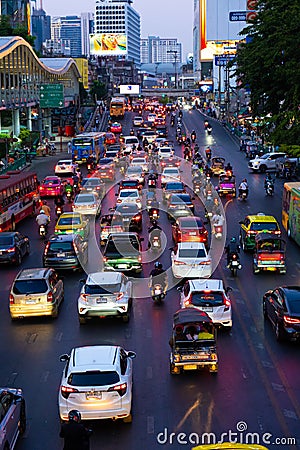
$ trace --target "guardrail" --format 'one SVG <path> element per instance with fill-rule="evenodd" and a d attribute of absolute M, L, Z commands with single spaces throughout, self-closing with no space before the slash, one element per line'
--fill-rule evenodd
<path fill-rule="evenodd" d="M 21 157 L 17 159 L 12 163 L 9 164 L 5 167 L 1 169 L 0 170 L 0 175 L 4 175 L 5 174 L 9 171 L 15 170 L 19 170 L 23 169 L 26 165 L 26 156 L 21 156 Z"/>

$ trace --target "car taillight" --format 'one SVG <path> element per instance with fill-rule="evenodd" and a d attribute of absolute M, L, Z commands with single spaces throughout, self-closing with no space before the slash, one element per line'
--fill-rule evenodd
<path fill-rule="evenodd" d="M 107 257 L 104 256 L 103 258 L 103 262 L 107 262 Z"/>
<path fill-rule="evenodd" d="M 48 242 L 45 247 L 45 252 L 44 250 L 45 254 L 47 254 L 48 251 L 50 246 L 50 242 Z"/>
<path fill-rule="evenodd" d="M 191 304 L 192 304 L 192 300 L 190 296 L 189 298 L 187 298 L 184 302 L 185 306 L 187 306 Z"/>
<path fill-rule="evenodd" d="M 231 305 L 231 303 L 229 299 L 225 298 L 224 301 L 224 303 L 225 307 L 229 308 Z"/>
<path fill-rule="evenodd" d="M 88 296 L 87 294 L 82 293 L 80 296 L 80 297 L 83 302 L 87 302 Z"/>
<path fill-rule="evenodd" d="M 16 248 L 15 250 L 15 247 L 12 247 L 6 250 L 8 253 L 12 253 L 15 252 Z"/>
<path fill-rule="evenodd" d="M 142 257 L 140 256 L 138 256 L 138 261 L 141 262 L 142 262 Z"/>
<path fill-rule="evenodd" d="M 186 265 L 186 263 L 182 261 L 175 260 L 174 263 L 176 265 Z"/>
<path fill-rule="evenodd" d="M 118 392 L 120 396 L 124 396 L 127 390 L 127 383 L 122 383 L 122 384 L 111 387 L 108 390 L 108 392 L 116 391 Z"/>
<path fill-rule="evenodd" d="M 283 318 L 285 323 L 288 324 L 292 325 L 293 324 L 298 324 L 300 323 L 300 319 L 291 317 L 290 316 L 284 315 L 284 317 Z"/>
<path fill-rule="evenodd" d="M 252 230 L 248 230 L 250 231 L 247 231 L 247 235 L 252 235 L 256 234 L 256 232 Z"/>
<path fill-rule="evenodd" d="M 199 265 L 210 265 L 211 263 L 211 261 L 209 260 L 201 262 L 200 261 Z"/>
<path fill-rule="evenodd" d="M 141 220 L 142 216 L 140 215 L 136 215 L 138 216 L 133 217 L 133 221 L 134 220 L 138 221 Z"/>
<path fill-rule="evenodd" d="M 279 235 L 282 233 L 280 232 L 282 231 L 278 230 L 274 232 L 275 235 Z"/>
<path fill-rule="evenodd" d="M 14 304 L 14 297 L 11 293 L 9 297 L 9 302 L 10 304 Z"/>
<path fill-rule="evenodd" d="M 47 302 L 51 302 L 52 304 L 53 300 L 53 296 L 52 292 L 49 292 L 47 295 Z"/>
<path fill-rule="evenodd" d="M 123 201 L 121 199 L 117 199 L 117 203 L 121 203 Z"/>
<path fill-rule="evenodd" d="M 61 386 L 61 392 L 62 396 L 66 399 L 68 399 L 68 398 L 71 393 L 78 393 L 79 391 L 77 389 L 65 386 Z"/>
<path fill-rule="evenodd" d="M 122 292 L 118 293 L 118 294 L 116 298 L 117 301 L 121 300 L 124 296 L 124 294 L 125 293 Z"/>

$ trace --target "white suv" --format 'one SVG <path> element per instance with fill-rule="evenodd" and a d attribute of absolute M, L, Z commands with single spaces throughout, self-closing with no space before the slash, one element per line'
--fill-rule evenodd
<path fill-rule="evenodd" d="M 201 310 L 207 313 L 211 318 L 214 324 L 222 326 L 227 330 L 230 330 L 232 326 L 232 309 L 231 302 L 228 296 L 228 292 L 232 289 L 228 287 L 224 288 L 222 280 L 216 279 L 193 279 L 195 280 L 190 280 L 185 283 L 181 291 L 180 304 L 181 308 L 193 307 Z"/>
<path fill-rule="evenodd" d="M 132 422 L 131 412 L 132 400 L 132 359 L 137 355 L 131 351 L 126 351 L 120 346 L 101 345 L 72 348 L 70 355 L 65 354 L 60 357 L 60 361 L 67 363 L 63 371 L 59 393 L 58 401 L 59 407 L 59 414 L 62 421 L 67 421 L 69 412 L 74 409 L 80 411 L 82 420 L 117 419 L 123 419 L 124 422 Z"/>
<path fill-rule="evenodd" d="M 267 153 L 262 156 L 251 160 L 250 160 L 248 164 L 248 168 L 255 172 L 259 171 L 260 172 L 266 172 L 267 170 L 271 170 L 275 171 L 276 169 L 276 160 L 285 156 L 285 154 L 283 153 Z"/>

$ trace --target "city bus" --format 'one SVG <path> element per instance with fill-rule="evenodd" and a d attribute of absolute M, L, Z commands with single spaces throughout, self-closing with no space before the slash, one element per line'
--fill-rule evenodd
<path fill-rule="evenodd" d="M 115 119 L 117 118 L 121 119 L 124 118 L 126 106 L 126 103 L 125 98 L 121 97 L 114 97 L 111 99 L 110 106 L 110 115 L 111 119 Z"/>
<path fill-rule="evenodd" d="M 282 223 L 289 237 L 293 239 L 300 246 L 300 182 L 289 182 L 284 184 L 283 198 L 282 203 Z"/>
<path fill-rule="evenodd" d="M 72 157 L 73 161 L 79 164 L 84 164 L 89 156 L 95 158 L 97 162 L 104 152 L 105 132 L 85 132 L 76 136 L 72 140 Z"/>
<path fill-rule="evenodd" d="M 0 176 L 0 232 L 5 231 L 14 231 L 17 223 L 18 223 L 27 217 L 33 215 L 40 204 L 38 189 L 38 182 L 36 173 L 15 171 L 11 171 L 6 174 Z"/>

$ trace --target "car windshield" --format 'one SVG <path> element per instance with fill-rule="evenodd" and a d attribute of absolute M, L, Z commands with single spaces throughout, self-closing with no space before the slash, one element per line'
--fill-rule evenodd
<path fill-rule="evenodd" d="M 171 148 L 161 148 L 160 151 L 162 153 L 170 153 L 171 152 Z"/>
<path fill-rule="evenodd" d="M 125 257 L 131 255 L 136 255 L 138 254 L 139 246 L 137 241 L 133 241 L 129 242 L 128 240 L 121 240 L 119 241 L 109 241 L 106 248 L 105 255 L 109 254 L 110 256 Z"/>
<path fill-rule="evenodd" d="M 72 243 L 71 241 L 68 241 L 64 242 L 51 242 L 49 247 L 49 251 L 55 252 L 59 252 L 72 251 L 73 249 Z"/>
<path fill-rule="evenodd" d="M 202 222 L 200 220 L 193 217 L 190 217 L 181 222 L 180 225 L 181 228 L 202 228 L 203 226 Z"/>
<path fill-rule="evenodd" d="M 180 197 L 177 195 L 172 195 L 170 201 L 170 203 L 175 204 L 191 204 L 191 200 L 189 196 L 188 195 Z"/>
<path fill-rule="evenodd" d="M 221 306 L 223 303 L 223 294 L 220 292 L 205 292 L 201 291 L 203 292 L 193 292 L 192 295 L 192 304 L 195 306 L 204 306 L 202 307 L 209 306 Z"/>
<path fill-rule="evenodd" d="M 251 226 L 251 230 L 256 231 L 264 231 L 262 230 L 274 231 L 278 230 L 278 227 L 276 222 L 253 222 Z"/>
<path fill-rule="evenodd" d="M 124 187 L 136 187 L 138 184 L 139 183 L 135 180 L 129 181 L 123 180 L 121 186 Z"/>
<path fill-rule="evenodd" d="M 139 212 L 138 206 L 135 204 L 127 204 L 125 205 L 121 205 L 116 208 L 116 212 L 122 214 L 134 214 Z"/>
<path fill-rule="evenodd" d="M 84 179 L 82 183 L 82 187 L 95 186 L 97 186 L 101 184 L 100 180 L 96 179 Z"/>
<path fill-rule="evenodd" d="M 91 295 L 103 295 L 115 293 L 119 293 L 121 288 L 120 282 L 116 284 L 105 285 L 101 285 L 87 284 L 85 286 L 85 293 Z"/>
<path fill-rule="evenodd" d="M 183 190 L 184 188 L 183 184 L 181 183 L 167 183 L 165 189 L 168 190 Z"/>
<path fill-rule="evenodd" d="M 146 162 L 147 161 L 143 158 L 134 158 L 131 163 L 134 164 L 138 164 L 136 165 L 141 164 L 145 164 Z"/>
<path fill-rule="evenodd" d="M 63 161 L 59 161 L 58 160 L 57 165 L 72 165 L 72 161 L 70 160 L 65 160 Z"/>
<path fill-rule="evenodd" d="M 64 218 L 60 218 L 57 225 L 60 226 L 78 225 L 82 224 L 81 223 L 81 221 L 80 217 L 62 217 Z"/>
<path fill-rule="evenodd" d="M 200 249 L 194 248 L 196 249 L 179 249 L 179 257 L 184 259 L 189 258 L 206 258 L 206 253 L 204 249 Z"/>
<path fill-rule="evenodd" d="M 140 173 L 142 173 L 143 172 L 142 167 L 138 166 L 134 166 L 136 167 L 129 167 L 127 170 L 127 174 Z"/>
<path fill-rule="evenodd" d="M 1 233 L 0 235 L 0 246 L 5 246 L 14 245 L 14 241 L 12 236 L 1 236 Z"/>
<path fill-rule="evenodd" d="M 126 141 L 126 145 L 129 144 L 129 145 L 134 144 L 138 144 L 138 139 L 136 138 L 127 138 Z"/>
<path fill-rule="evenodd" d="M 47 292 L 48 288 L 46 281 L 47 280 L 41 279 L 32 279 L 28 280 L 16 280 L 16 281 L 13 287 L 13 293 L 17 295 L 30 294 L 36 294 L 43 293 Z"/>
<path fill-rule="evenodd" d="M 102 165 L 108 165 L 112 163 L 114 161 L 110 158 L 103 158 L 99 160 L 99 164 Z"/>
<path fill-rule="evenodd" d="M 87 372 L 72 373 L 68 378 L 68 384 L 72 386 L 84 386 L 88 387 L 93 386 L 100 386 L 113 385 L 119 382 L 120 380 L 118 373 L 114 371 L 85 371 Z"/>
<path fill-rule="evenodd" d="M 107 150 L 106 155 L 110 157 L 115 157 L 117 155 L 118 151 L 116 150 L 110 150 L 112 151 L 108 151 Z"/>
<path fill-rule="evenodd" d="M 44 180 L 43 184 L 46 185 L 57 185 L 59 184 L 59 180 L 54 180 L 56 179 L 52 180 L 54 179 L 50 179 L 48 180 Z"/>
<path fill-rule="evenodd" d="M 163 173 L 163 175 L 168 174 L 174 174 L 178 175 L 179 171 L 178 173 L 178 169 L 168 168 L 169 169 L 165 169 Z"/>
<path fill-rule="evenodd" d="M 138 194 L 136 192 L 132 191 L 128 192 L 128 191 L 123 190 L 120 192 L 120 196 L 121 198 L 132 197 L 138 197 Z"/>
<path fill-rule="evenodd" d="M 75 200 L 75 203 L 94 203 L 95 201 L 95 199 L 93 195 L 78 195 Z"/>

